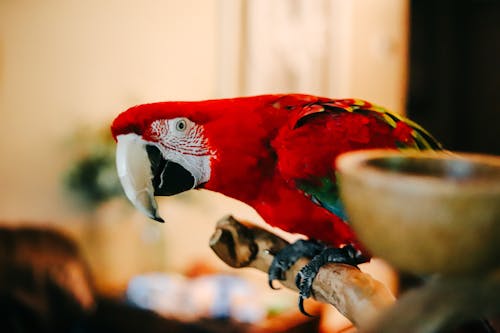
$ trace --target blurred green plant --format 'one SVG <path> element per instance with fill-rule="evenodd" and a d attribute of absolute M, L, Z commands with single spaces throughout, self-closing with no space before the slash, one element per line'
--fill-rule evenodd
<path fill-rule="evenodd" d="M 102 129 L 90 130 L 86 128 L 78 130 L 70 140 L 69 143 L 74 154 L 73 159 L 69 168 L 63 176 L 63 182 L 64 186 L 72 196 L 76 198 L 85 208 L 90 209 L 94 208 L 108 200 L 114 197 L 123 195 L 123 193 L 116 170 L 115 163 L 115 144 L 108 127 Z"/>

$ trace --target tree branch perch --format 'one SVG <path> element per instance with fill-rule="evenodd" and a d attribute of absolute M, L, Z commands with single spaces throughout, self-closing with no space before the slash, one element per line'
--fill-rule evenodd
<path fill-rule="evenodd" d="M 312 286 L 313 298 L 321 302 L 331 304 L 358 327 L 365 327 L 377 317 L 381 312 L 394 303 L 395 298 L 383 284 L 352 266 L 341 264 L 328 264 L 321 268 Z M 210 246 L 219 257 L 230 266 L 235 268 L 252 267 L 267 273 L 274 256 L 271 254 L 277 252 L 289 243 L 278 236 L 258 227 L 246 225 L 229 216 L 218 221 L 215 231 L 210 240 Z M 302 258 L 286 272 L 286 280 L 280 282 L 286 287 L 297 291 L 295 284 L 295 276 L 302 267 L 308 263 L 309 259 Z"/>

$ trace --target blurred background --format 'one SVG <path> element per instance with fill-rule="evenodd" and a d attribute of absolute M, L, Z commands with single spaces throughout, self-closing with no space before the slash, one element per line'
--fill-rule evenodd
<path fill-rule="evenodd" d="M 216 194 L 199 191 L 172 198 L 160 198 L 160 210 L 167 223 L 159 224 L 148 220 L 134 210 L 124 199 L 114 171 L 114 146 L 108 130 L 111 121 L 118 113 L 135 104 L 171 100 L 197 100 L 266 93 L 299 92 L 338 98 L 355 97 L 369 100 L 401 114 L 407 114 L 429 129 L 449 148 L 455 150 L 500 154 L 500 103 L 497 95 L 500 84 L 500 7 L 496 0 L 436 1 L 384 0 L 240 0 L 106 0 L 71 1 L 0 0 L 0 200 L 0 219 L 4 225 L 32 225 L 62 229 L 76 239 L 89 263 L 99 292 L 120 296 L 142 284 L 139 293 L 188 281 L 195 276 L 219 273 L 241 276 L 247 288 L 257 288 L 256 310 L 250 308 L 254 320 L 262 320 L 271 310 L 295 308 L 295 294 L 268 290 L 265 276 L 258 272 L 229 270 L 209 249 L 208 240 L 218 219 L 228 214 L 259 224 L 262 220 L 251 208 Z M 398 285 L 390 270 L 381 264 L 381 277 L 395 291 Z M 322 330 L 339 331 L 331 324 Z"/>

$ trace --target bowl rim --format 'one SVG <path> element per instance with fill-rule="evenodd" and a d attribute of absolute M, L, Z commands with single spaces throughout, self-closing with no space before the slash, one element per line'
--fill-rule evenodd
<path fill-rule="evenodd" d="M 423 191 L 429 190 L 436 191 L 455 191 L 459 188 L 468 192 L 485 192 L 500 193 L 500 178 L 496 178 L 490 179 L 485 177 L 459 180 L 448 177 L 439 177 L 428 175 L 418 175 L 410 173 L 403 173 L 385 170 L 374 166 L 367 165 L 366 161 L 380 158 L 400 156 L 414 158 L 418 158 L 450 160 L 464 160 L 491 166 L 500 170 L 500 156 L 476 153 L 426 150 L 425 151 L 413 150 L 379 149 L 369 149 L 348 152 L 341 154 L 336 160 L 337 171 L 342 179 L 343 176 L 352 177 L 361 180 L 374 186 L 407 187 L 411 184 L 413 190 L 419 189 Z"/>

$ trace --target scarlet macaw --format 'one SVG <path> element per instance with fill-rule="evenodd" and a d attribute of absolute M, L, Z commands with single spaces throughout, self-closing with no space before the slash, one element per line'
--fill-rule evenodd
<path fill-rule="evenodd" d="M 117 142 L 117 163 L 118 173 L 126 195 L 137 208 L 153 219 L 161 221 L 154 196 L 172 195 L 192 189 L 208 189 L 239 200 L 251 206 L 271 225 L 289 232 L 307 236 L 308 240 L 300 240 L 277 254 L 269 272 L 269 281 L 284 278 L 284 273 L 297 259 L 305 254 L 314 258 L 299 274 L 297 281 L 300 290 L 299 305 L 303 312 L 303 300 L 309 296 L 312 282 L 319 268 L 326 262 L 341 262 L 356 265 L 367 260 L 369 256 L 358 241 L 350 227 L 340 199 L 336 178 L 336 158 L 342 153 L 359 149 L 388 148 L 441 149 L 441 145 L 423 128 L 411 121 L 365 101 L 354 99 L 335 99 L 299 94 L 282 94 L 191 102 L 162 102 L 135 106 L 120 114 L 112 123 L 112 133 Z"/>

